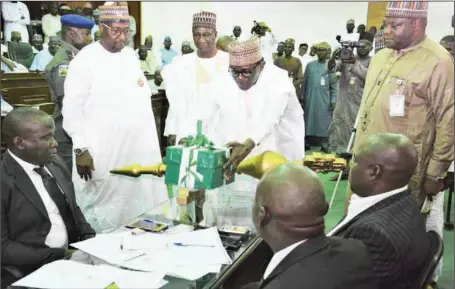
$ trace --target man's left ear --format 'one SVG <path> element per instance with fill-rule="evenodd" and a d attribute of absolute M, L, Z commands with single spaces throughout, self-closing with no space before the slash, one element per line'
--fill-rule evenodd
<path fill-rule="evenodd" d="M 23 141 L 23 138 L 18 136 L 17 136 L 13 138 L 13 144 L 17 149 L 21 150 L 25 149 L 25 145 Z"/>
<path fill-rule="evenodd" d="M 379 165 L 370 165 L 367 169 L 367 177 L 371 180 L 375 180 L 379 178 L 382 173 L 382 167 Z"/>

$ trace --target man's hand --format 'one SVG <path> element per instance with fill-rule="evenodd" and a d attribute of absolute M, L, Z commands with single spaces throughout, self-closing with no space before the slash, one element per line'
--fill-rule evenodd
<path fill-rule="evenodd" d="M 169 135 L 167 139 L 167 146 L 174 146 L 176 143 L 176 135 Z"/>
<path fill-rule="evenodd" d="M 64 258 L 67 259 L 71 258 L 71 257 L 76 250 L 68 249 L 69 250 L 65 250 L 64 254 Z"/>
<path fill-rule="evenodd" d="M 355 56 L 351 56 L 351 58 L 347 60 L 343 60 L 342 59 L 343 63 L 350 64 L 354 64 L 356 62 L 356 58 Z"/>
<path fill-rule="evenodd" d="M 189 140 L 185 137 L 181 139 L 180 139 L 178 143 L 178 145 L 183 145 L 184 144 Z"/>
<path fill-rule="evenodd" d="M 334 71 L 336 67 L 336 61 L 335 59 L 331 59 L 328 61 L 327 68 L 329 72 L 334 72 Z"/>
<path fill-rule="evenodd" d="M 328 107 L 329 111 L 333 112 L 335 108 L 335 105 L 337 105 L 333 103 L 329 103 L 329 109 Z"/>
<path fill-rule="evenodd" d="M 89 180 L 91 180 L 92 176 L 92 170 L 95 170 L 93 160 L 88 150 L 84 152 L 80 156 L 76 155 L 76 163 L 77 171 L 79 175 L 82 179 Z"/>
<path fill-rule="evenodd" d="M 226 163 L 223 168 L 225 172 L 225 179 L 230 180 L 237 169 L 237 167 L 242 160 L 246 158 L 256 145 L 253 140 L 249 138 L 243 144 L 236 142 L 230 142 L 225 146 L 231 149 L 231 152 L 229 160 Z"/>
<path fill-rule="evenodd" d="M 436 180 L 432 178 L 428 177 L 426 177 L 423 186 L 423 192 L 428 196 L 434 196 L 436 195 L 443 190 L 444 186 L 444 184 L 443 182 L 439 182 Z"/>

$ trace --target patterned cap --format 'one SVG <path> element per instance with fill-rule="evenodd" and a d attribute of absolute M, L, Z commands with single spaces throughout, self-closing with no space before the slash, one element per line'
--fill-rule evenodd
<path fill-rule="evenodd" d="M 239 41 L 234 41 L 230 43 L 228 47 L 229 57 L 229 61 L 231 66 L 243 66 L 258 63 L 262 58 L 261 47 L 259 37 L 254 36 L 249 39 L 243 42 Z"/>
<path fill-rule="evenodd" d="M 375 53 L 379 52 L 381 49 L 385 48 L 384 30 L 381 30 L 377 32 L 375 36 L 375 48 L 374 46 Z"/>
<path fill-rule="evenodd" d="M 349 19 L 346 24 L 354 24 L 355 26 L 355 20 L 353 19 Z"/>
<path fill-rule="evenodd" d="M 100 22 L 112 22 L 125 21 L 129 21 L 129 15 L 127 2 L 107 2 L 103 5 L 98 7 L 100 11 Z"/>
<path fill-rule="evenodd" d="M 190 41 L 183 41 L 181 45 L 182 47 L 185 46 L 190 46 L 191 48 L 191 44 Z"/>
<path fill-rule="evenodd" d="M 192 27 L 195 28 L 201 27 L 208 28 L 216 30 L 216 14 L 215 14 L 211 12 L 202 11 L 202 12 L 194 14 L 193 17 L 193 22 Z"/>
<path fill-rule="evenodd" d="M 386 17 L 409 18 L 427 18 L 428 6 L 428 1 L 390 1 L 386 10 Z"/>

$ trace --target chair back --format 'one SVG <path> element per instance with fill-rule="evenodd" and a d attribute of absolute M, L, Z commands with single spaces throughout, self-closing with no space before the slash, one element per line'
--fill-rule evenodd
<path fill-rule="evenodd" d="M 430 285 L 432 281 L 433 276 L 439 262 L 443 254 L 444 248 L 444 244 L 442 239 L 435 231 L 430 231 L 427 233 L 430 241 L 430 252 L 428 258 L 425 263 L 418 278 L 416 286 L 411 287 L 413 288 L 426 289 L 428 285 Z"/>

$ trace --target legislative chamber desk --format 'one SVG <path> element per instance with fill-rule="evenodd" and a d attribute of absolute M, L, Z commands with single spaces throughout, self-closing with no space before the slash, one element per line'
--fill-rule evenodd
<path fill-rule="evenodd" d="M 234 252 L 227 250 L 227 251 L 233 262 L 229 265 L 224 265 L 219 273 L 209 273 L 199 279 L 192 281 L 177 278 L 165 275 L 165 279 L 169 282 L 161 289 L 207 289 L 211 288 L 224 289 L 238 289 L 251 282 L 260 280 L 267 264 L 270 260 L 273 254 L 270 248 L 256 233 L 252 232 L 243 242 L 241 248 Z M 132 220 L 139 219 L 147 219 L 165 223 L 171 228 L 176 225 L 186 223 L 173 220 L 172 213 L 170 213 L 171 202 L 175 202 L 175 198 L 161 204 L 142 215 Z M 221 225 L 235 225 L 244 226 L 246 222 L 238 220 L 241 219 L 251 223 L 251 205 L 244 201 L 240 213 L 238 207 L 231 212 L 233 213 L 226 212 L 224 204 L 220 209 L 219 216 L 223 216 Z M 24 287 L 15 287 L 11 286 L 10 289 L 21 289 Z M 195 225 L 196 230 L 202 227 Z M 128 230 L 123 227 L 118 230 Z M 107 288 L 115 288 L 113 285 Z M 253 202 L 251 196 L 249 201 Z M 240 222 L 244 223 L 238 224 Z"/>

